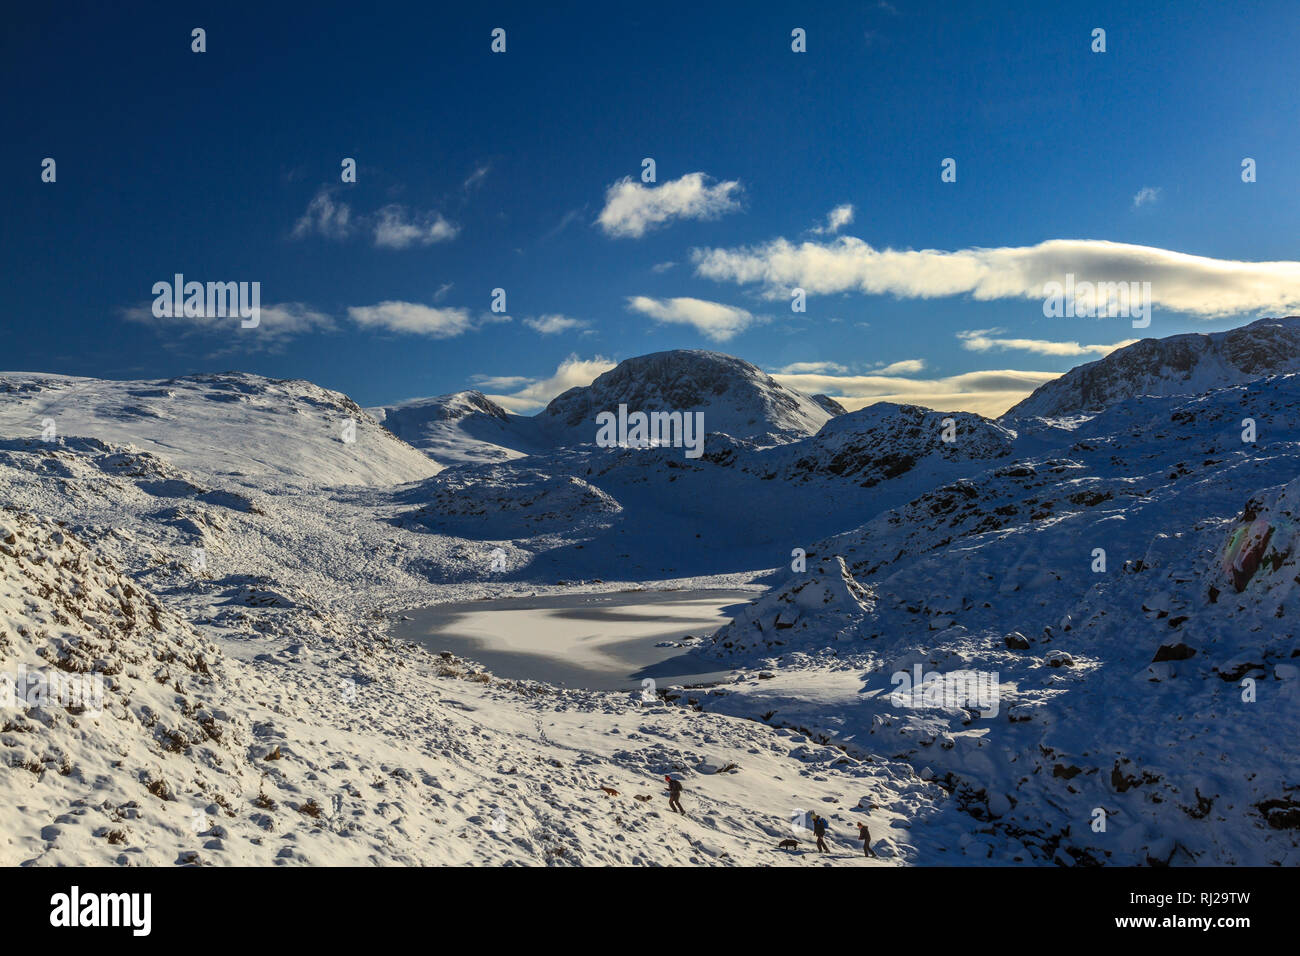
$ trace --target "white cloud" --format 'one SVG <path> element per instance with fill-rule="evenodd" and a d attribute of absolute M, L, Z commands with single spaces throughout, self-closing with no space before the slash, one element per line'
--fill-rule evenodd
<path fill-rule="evenodd" d="M 373 229 L 374 245 L 384 248 L 403 249 L 415 244 L 425 245 L 454 239 L 459 231 L 459 227 L 445 219 L 440 213 L 432 212 L 421 215 L 418 219 L 412 219 L 404 207 L 397 204 L 391 204 L 379 210 Z"/>
<path fill-rule="evenodd" d="M 590 324 L 585 321 L 558 314 L 551 314 L 533 318 L 527 318 L 523 320 L 524 324 L 538 332 L 545 335 L 556 334 L 575 329 L 584 329 Z"/>
<path fill-rule="evenodd" d="M 1155 203 L 1160 197 L 1162 191 L 1160 188 L 1144 187 L 1133 197 L 1133 204 L 1134 208 L 1139 208 L 1143 206 Z"/>
<path fill-rule="evenodd" d="M 406 333 L 424 335 L 436 338 L 454 337 L 472 329 L 471 313 L 465 308 L 445 308 L 400 301 L 385 301 L 375 305 L 349 308 L 348 313 L 350 319 L 364 328 L 377 328 Z"/>
<path fill-rule="evenodd" d="M 1027 396 L 1040 385 L 1058 377 L 1060 373 L 1011 370 L 982 370 L 946 377 L 927 379 L 881 374 L 855 375 L 805 374 L 776 374 L 772 376 L 780 383 L 809 394 L 827 394 L 851 411 L 881 401 L 905 404 L 916 404 L 943 411 L 968 411 L 995 418 Z"/>
<path fill-rule="evenodd" d="M 795 374 L 820 373 L 844 373 L 848 371 L 847 367 L 834 362 L 824 361 L 800 362 L 792 363 L 781 368 L 774 374 L 784 374 L 788 375 Z"/>
<path fill-rule="evenodd" d="M 628 308 L 646 315 L 659 322 L 690 325 L 706 336 L 716 341 L 727 341 L 753 324 L 762 320 L 744 309 L 710 301 L 687 297 L 656 299 L 644 296 L 633 296 L 628 299 Z"/>
<path fill-rule="evenodd" d="M 424 245 L 454 239 L 461 228 L 435 211 L 413 214 L 400 204 L 389 204 L 373 215 L 354 215 L 348 203 L 335 201 L 333 189 L 326 187 L 318 191 L 294 226 L 290 236 L 296 240 L 317 235 L 340 242 L 359 232 L 369 232 L 376 247 L 402 249 L 418 243 Z"/>
<path fill-rule="evenodd" d="M 321 188 L 309 203 L 305 212 L 296 222 L 291 234 L 293 238 L 298 239 L 314 234 L 318 234 L 333 239 L 344 239 L 350 234 L 352 227 L 350 207 L 347 203 L 336 203 L 329 189 Z"/>
<path fill-rule="evenodd" d="M 914 374 L 924 370 L 925 366 L 924 360 L 918 359 L 907 359 L 888 364 L 873 370 L 873 374 L 888 376 Z"/>
<path fill-rule="evenodd" d="M 527 376 L 490 376 L 477 374 L 470 377 L 472 381 L 481 389 L 516 389 L 535 381 Z"/>
<path fill-rule="evenodd" d="M 589 385 L 596 377 L 615 367 L 616 363 L 599 355 L 591 359 L 580 359 L 575 355 L 571 355 L 557 366 L 555 374 L 543 379 L 531 379 L 515 376 L 490 377 L 484 376 L 474 376 L 481 389 L 493 387 L 508 388 L 518 386 L 516 390 L 508 394 L 489 394 L 488 397 L 510 411 L 522 414 L 534 412 L 570 388 Z"/>
<path fill-rule="evenodd" d="M 490 172 L 490 165 L 485 164 L 475 168 L 473 172 L 465 179 L 462 185 L 462 191 L 467 193 L 480 186 Z"/>
<path fill-rule="evenodd" d="M 1074 341 L 1062 341 L 1035 339 L 991 337 L 991 333 L 999 330 L 972 330 L 956 333 L 966 350 L 984 352 L 992 350 L 1020 350 L 1042 355 L 1073 357 L 1088 355 L 1104 356 L 1117 349 L 1135 343 L 1138 339 L 1126 339 L 1115 343 L 1084 345 Z"/>
<path fill-rule="evenodd" d="M 853 221 L 855 212 L 854 206 L 850 204 L 844 204 L 834 207 L 827 216 L 825 224 L 813 227 L 810 231 L 816 234 L 836 234 L 839 230 Z"/>
<path fill-rule="evenodd" d="M 1208 318 L 1250 313 L 1293 314 L 1300 309 L 1300 261 L 1247 262 L 1195 256 L 1158 248 L 1096 240 L 1049 240 L 1034 246 L 913 251 L 879 250 L 854 237 L 845 236 L 825 243 L 778 240 L 754 247 L 692 250 L 697 275 L 719 281 L 762 285 L 770 298 L 788 298 L 790 288 L 801 287 L 811 294 L 830 294 L 849 291 L 912 298 L 928 298 L 969 294 L 978 300 L 1021 298 L 1043 300 L 1046 282 L 1063 282 L 1068 272 L 1079 282 L 1150 282 L 1153 304 L 1169 310 Z"/>
<path fill-rule="evenodd" d="M 627 176 L 608 187 L 604 206 L 595 223 L 610 237 L 641 237 L 648 230 L 674 219 L 712 219 L 740 208 L 735 196 L 741 191 L 739 181 L 725 181 L 710 185 L 706 173 L 694 172 L 656 186 L 647 186 Z"/>
<path fill-rule="evenodd" d="M 338 326 L 330 316 L 298 301 L 259 306 L 259 321 L 257 327 L 244 330 L 239 316 L 178 316 L 156 317 L 151 304 L 122 309 L 120 314 L 125 320 L 166 330 L 168 336 L 188 338 L 207 334 L 224 336 L 226 347 L 217 351 L 216 356 L 237 352 L 281 351 L 288 342 L 301 334 L 334 332 Z"/>

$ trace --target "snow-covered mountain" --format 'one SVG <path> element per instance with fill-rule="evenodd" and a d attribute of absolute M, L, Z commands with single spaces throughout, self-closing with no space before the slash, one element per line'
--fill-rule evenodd
<path fill-rule="evenodd" d="M 243 373 L 204 374 L 156 381 L 111 381 L 32 373 L 0 372 L 0 435 L 12 438 L 87 438 L 133 451 L 165 457 L 169 466 L 225 481 L 330 484 L 382 484 L 414 480 L 438 473 L 439 464 L 389 433 L 347 396 L 304 381 L 281 381 Z"/>
<path fill-rule="evenodd" d="M 699 352 L 660 353 L 528 420 L 470 392 L 364 412 L 346 397 L 313 385 L 232 374 L 135 383 L 0 373 L 0 675 L 49 671 L 103 679 L 104 706 L 90 711 L 26 699 L 0 712 L 0 863 L 271 863 L 810 864 L 812 857 L 778 851 L 794 807 L 819 806 L 841 836 L 868 821 L 883 863 L 1043 864 L 1300 863 L 1300 691 L 1298 511 L 1300 372 L 1291 372 L 1293 319 L 1193 346 L 1154 342 L 1155 353 L 1200 357 L 1143 367 L 1142 387 L 1084 415 L 1062 407 L 1000 420 L 884 403 L 844 414 L 777 386 L 742 361 Z M 657 697 L 574 690 L 493 676 L 476 664 L 389 638 L 388 628 L 409 609 L 479 598 L 745 585 L 770 585 L 718 632 L 681 649 L 731 674 L 705 688 L 663 688 Z M 705 412 L 708 437 L 698 460 L 675 448 L 596 448 L 585 421 L 608 404 Z M 921 700 L 897 693 L 900 673 L 989 676 L 996 701 Z M 671 771 L 687 780 L 688 818 L 663 813 L 659 782 Z M 866 864 L 859 849 L 817 862 Z"/>
<path fill-rule="evenodd" d="M 475 464 L 510 460 L 541 451 L 547 444 L 531 418 L 512 414 L 477 390 L 467 390 L 437 397 L 409 400 L 391 405 L 366 409 L 370 414 L 396 436 L 444 465 L 471 463 Z"/>
<path fill-rule="evenodd" d="M 565 444 L 594 442 L 596 435 L 596 415 L 603 411 L 616 411 L 621 403 L 631 411 L 678 411 L 703 413 L 705 430 L 769 445 L 813 434 L 835 414 L 815 399 L 781 385 L 752 364 L 731 356 L 706 350 L 673 350 L 627 359 L 586 386 L 572 388 L 551 401 L 537 417 L 543 429 Z"/>
<path fill-rule="evenodd" d="M 1158 339 L 1148 338 L 1115 351 L 1100 360 L 1080 366 L 1043 385 L 1003 415 L 1006 420 L 1029 417 L 1056 418 L 1098 411 L 1122 399 L 1140 396 L 1193 395 L 1228 386 L 1241 384 L 1265 375 L 1300 371 L 1300 316 L 1261 319 L 1245 326 L 1214 333 L 1189 333 Z"/>

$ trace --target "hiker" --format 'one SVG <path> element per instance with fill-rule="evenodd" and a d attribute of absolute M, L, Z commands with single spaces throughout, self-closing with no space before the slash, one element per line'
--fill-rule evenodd
<path fill-rule="evenodd" d="M 864 846 L 864 856 L 871 858 L 875 858 L 878 856 L 875 852 L 871 845 L 871 839 L 869 831 L 865 824 L 858 823 L 859 837 L 863 842 Z"/>
<path fill-rule="evenodd" d="M 677 780 L 668 775 L 664 775 L 669 788 L 669 805 L 671 809 L 684 815 L 684 810 L 681 805 L 680 800 L 680 796 L 683 789 L 682 784 Z"/>
<path fill-rule="evenodd" d="M 814 834 L 816 838 L 817 847 L 819 852 L 829 852 L 824 839 L 826 828 L 826 819 L 814 813 L 812 815 L 814 826 Z"/>

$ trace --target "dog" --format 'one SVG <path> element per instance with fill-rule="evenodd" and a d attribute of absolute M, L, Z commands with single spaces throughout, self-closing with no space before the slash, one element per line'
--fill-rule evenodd
<path fill-rule="evenodd" d="M 799 841 L 792 839 L 785 839 L 778 844 L 778 848 L 787 849 L 797 848 L 799 845 Z"/>
<path fill-rule="evenodd" d="M 620 793 L 616 790 L 602 785 L 600 789 L 610 797 L 617 797 Z"/>
<path fill-rule="evenodd" d="M 650 795 L 644 794 L 638 794 L 633 797 L 642 802 L 649 801 L 654 798 Z"/>

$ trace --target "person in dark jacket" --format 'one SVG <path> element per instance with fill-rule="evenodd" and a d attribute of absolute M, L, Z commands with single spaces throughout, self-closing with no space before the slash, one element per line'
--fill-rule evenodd
<path fill-rule="evenodd" d="M 871 839 L 869 831 L 865 824 L 858 823 L 859 837 L 863 842 L 864 846 L 864 856 L 876 859 L 877 855 L 871 845 Z"/>
<path fill-rule="evenodd" d="M 681 805 L 680 798 L 683 788 L 681 782 L 668 775 L 664 775 L 669 788 L 669 805 L 671 809 L 684 815 L 684 810 Z"/>
<path fill-rule="evenodd" d="M 829 852 L 824 839 L 826 831 L 826 823 L 825 819 L 814 813 L 812 816 L 814 834 L 816 838 L 817 847 L 819 852 Z"/>

